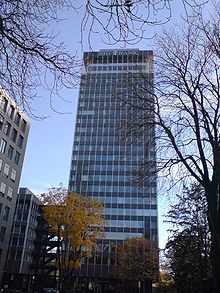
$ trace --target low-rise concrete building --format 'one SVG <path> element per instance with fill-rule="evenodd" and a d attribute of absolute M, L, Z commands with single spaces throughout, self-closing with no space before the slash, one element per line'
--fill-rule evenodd
<path fill-rule="evenodd" d="M 15 102 L 6 92 L 6 91 L 0 88 L 0 284 L 5 264 L 13 220 L 14 213 L 16 202 L 18 189 L 25 152 L 29 130 L 30 124 L 27 116 L 19 108 Z"/>

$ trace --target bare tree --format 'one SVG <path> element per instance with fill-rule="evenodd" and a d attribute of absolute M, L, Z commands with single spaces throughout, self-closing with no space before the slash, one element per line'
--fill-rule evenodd
<path fill-rule="evenodd" d="M 76 1 L 68 0 L 42 0 L 38 1 L 32 0 L 28 1 L 24 0 L 3 0 L 0 4 L 0 72 L 1 86 L 28 112 L 33 114 L 31 104 L 31 100 L 35 98 L 39 87 L 42 86 L 50 91 L 51 103 L 53 99 L 53 95 L 58 96 L 62 87 L 68 87 L 73 88 L 78 82 L 78 76 L 79 64 L 75 55 L 68 51 L 63 43 L 58 42 L 56 34 L 53 30 L 54 24 L 58 22 L 60 11 L 66 9 L 72 9 L 73 17 L 78 14 L 82 15 L 81 26 L 81 42 L 86 36 L 90 45 L 93 40 L 94 34 L 97 30 L 108 38 L 104 40 L 109 43 L 124 42 L 138 42 L 145 36 L 146 30 L 149 25 L 161 24 L 169 20 L 171 15 L 171 8 L 170 4 L 171 0 L 107 0 L 103 1 L 95 0 Z M 182 0 L 187 7 L 198 7 L 196 0 Z M 160 12 L 166 15 L 165 19 Z"/>
<path fill-rule="evenodd" d="M 63 44 L 58 44 L 53 34 L 48 28 L 54 21 L 58 21 L 57 12 L 64 1 L 50 1 L 46 0 L 38 1 L 32 1 L 3 0 L 0 5 L 0 72 L 1 86 L 8 91 L 9 94 L 14 97 L 17 102 L 28 112 L 32 112 L 31 105 L 31 100 L 35 97 L 37 88 L 42 85 L 48 89 L 52 93 L 57 94 L 61 86 L 74 86 L 76 83 L 77 72 L 75 69 L 77 64 L 76 57 L 67 51 Z"/>
<path fill-rule="evenodd" d="M 215 292 L 219 292 L 220 288 L 220 190 L 220 137 L 219 129 L 220 117 L 219 56 L 214 48 L 217 47 L 216 25 L 219 21 L 219 14 L 216 14 L 213 20 L 205 23 L 201 18 L 192 19 L 178 37 L 178 35 L 173 36 L 169 33 L 165 33 L 164 37 L 159 40 L 161 51 L 158 57 L 158 82 L 156 85 L 156 113 L 157 124 L 161 131 L 161 136 L 163 140 L 161 147 L 165 146 L 169 149 L 160 161 L 162 169 L 164 165 L 171 174 L 175 170 L 177 177 L 182 178 L 189 175 L 196 179 L 204 188 L 208 204 L 208 218 L 211 235 L 211 253 Z"/>
<path fill-rule="evenodd" d="M 85 12 L 82 24 L 82 32 L 87 27 L 90 35 L 91 34 L 98 31 L 103 31 L 107 37 L 104 42 L 115 44 L 122 41 L 126 43 L 133 44 L 137 43 L 147 36 L 147 32 L 150 26 L 155 26 L 167 23 L 171 18 L 173 13 L 172 0 L 107 0 L 103 1 L 95 0 L 88 0 L 86 4 Z M 196 0 L 180 0 L 178 3 L 181 11 L 181 7 L 188 14 L 189 10 L 196 10 L 202 7 L 206 3 L 210 0 L 204 0 L 200 1 Z"/>
<path fill-rule="evenodd" d="M 141 132 L 148 123 L 156 123 L 157 127 L 158 161 L 158 167 L 161 172 L 170 179 L 173 174 L 176 182 L 189 178 L 196 180 L 204 189 L 208 205 L 208 218 L 211 235 L 211 255 L 215 292 L 220 292 L 220 126 L 220 83 L 219 76 L 220 72 L 219 47 L 219 26 L 220 14 L 217 6 L 215 7 L 216 13 L 212 18 L 206 20 L 200 15 L 186 19 L 184 28 L 167 31 L 157 40 L 156 69 L 156 81 L 154 85 L 145 79 L 139 86 L 139 90 L 134 93 L 133 89 L 138 85 L 132 84 L 133 97 L 124 101 L 135 108 L 142 114 L 142 118 L 133 125 L 135 129 Z M 155 98 L 149 99 L 149 93 Z M 149 115 L 150 111 L 156 119 Z"/>

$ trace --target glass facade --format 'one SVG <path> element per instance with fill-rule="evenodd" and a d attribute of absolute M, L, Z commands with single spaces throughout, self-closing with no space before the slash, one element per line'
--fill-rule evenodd
<path fill-rule="evenodd" d="M 80 274 L 86 276 L 105 276 L 111 265 L 115 265 L 114 252 L 118 242 L 132 237 L 141 236 L 157 240 L 157 211 L 156 170 L 155 129 L 153 110 L 151 111 L 153 103 L 152 87 L 153 83 L 153 51 L 140 51 L 136 49 L 130 50 L 101 50 L 97 52 L 84 52 L 84 67 L 81 77 L 77 116 L 69 182 L 69 189 L 80 194 L 100 199 L 104 202 L 106 218 L 109 220 L 106 229 L 106 237 L 102 242 L 102 250 L 97 253 L 94 258 L 83 260 Z M 136 181 L 138 172 L 144 173 L 143 179 Z M 137 125 L 143 121 L 145 125 L 139 132 Z M 139 107 L 140 101 L 143 107 Z"/>
<path fill-rule="evenodd" d="M 5 268 L 5 272 L 9 274 L 15 274 L 19 273 L 23 274 L 32 275 L 35 273 L 33 267 L 34 246 L 34 242 L 36 239 L 36 229 L 38 222 L 39 212 L 42 204 L 40 200 L 27 188 L 20 188 L 18 193 L 14 216 L 14 219 L 12 228 L 9 248 Z"/>

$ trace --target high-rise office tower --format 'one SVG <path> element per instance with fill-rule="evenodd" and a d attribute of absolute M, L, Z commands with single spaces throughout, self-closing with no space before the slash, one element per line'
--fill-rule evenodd
<path fill-rule="evenodd" d="M 84 67 L 81 78 L 75 134 L 72 157 L 69 185 L 69 189 L 83 195 L 99 199 L 104 202 L 105 212 L 109 225 L 106 229 L 106 237 L 102 242 L 102 252 L 87 260 L 83 260 L 81 267 L 80 275 L 94 277 L 105 277 L 110 268 L 115 265 L 115 259 L 111 256 L 119 242 L 128 238 L 142 236 L 157 240 L 157 219 L 156 168 L 155 133 L 154 115 L 152 110 L 153 105 L 153 51 L 129 50 L 101 50 L 97 52 L 84 52 Z M 146 178 L 135 185 L 135 176 L 142 170 Z M 139 103 L 150 105 L 146 111 L 139 110 Z M 136 127 L 140 121 L 145 121 L 145 126 L 139 131 Z M 132 102 L 136 107 L 131 106 Z"/>
<path fill-rule="evenodd" d="M 27 117 L 18 107 L 15 102 L 4 90 L 0 88 L 0 283 L 1 281 L 2 275 L 6 258 L 13 219 L 17 196 L 18 189 L 23 162 L 26 146 L 30 123 Z"/>

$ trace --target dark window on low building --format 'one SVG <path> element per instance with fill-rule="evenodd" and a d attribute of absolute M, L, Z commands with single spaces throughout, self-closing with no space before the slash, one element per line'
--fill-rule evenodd
<path fill-rule="evenodd" d="M 12 106 L 10 106 L 8 110 L 8 116 L 12 119 L 13 119 L 15 108 Z"/>
<path fill-rule="evenodd" d="M 14 162 L 18 165 L 19 164 L 20 154 L 20 153 L 16 151 L 14 159 Z"/>
<path fill-rule="evenodd" d="M 13 158 L 14 148 L 10 145 L 8 149 L 8 158 L 11 159 Z"/>
<path fill-rule="evenodd" d="M 27 122 L 23 119 L 22 119 L 20 128 L 23 133 L 25 133 Z"/>
<path fill-rule="evenodd" d="M 17 135 L 18 135 L 18 131 L 17 130 L 13 128 L 11 136 L 12 141 L 15 143 L 16 143 Z"/>
<path fill-rule="evenodd" d="M 21 118 L 21 115 L 18 113 L 16 113 L 15 118 L 15 123 L 18 127 L 19 126 Z"/>
<path fill-rule="evenodd" d="M 3 132 L 8 136 L 9 136 L 11 128 L 11 124 L 9 122 L 5 122 L 7 123 L 5 124 Z"/>
<path fill-rule="evenodd" d="M 10 209 L 8 206 L 5 206 L 5 210 L 3 218 L 3 220 L 8 221 Z"/>
<path fill-rule="evenodd" d="M 7 99 L 5 97 L 1 97 L 0 102 L 0 108 L 5 112 L 6 112 L 8 103 Z"/>
<path fill-rule="evenodd" d="M 1 226 L 0 231 L 0 242 L 3 242 L 5 237 L 6 229 L 6 227 Z"/>
<path fill-rule="evenodd" d="M 19 135 L 17 144 L 19 148 L 22 148 L 23 142 L 24 140 L 23 136 Z"/>
<path fill-rule="evenodd" d="M 4 121 L 4 117 L 0 114 L 0 130 L 2 130 L 3 125 Z"/>

